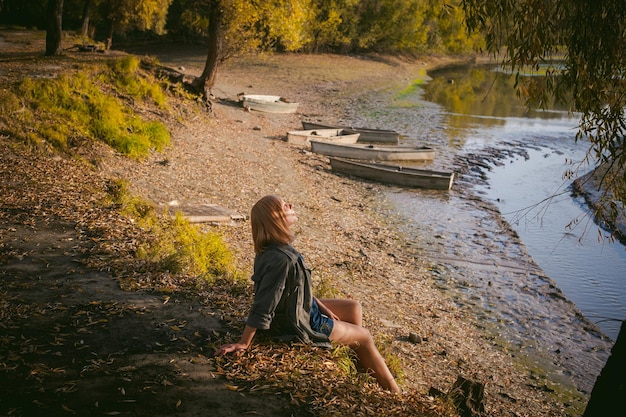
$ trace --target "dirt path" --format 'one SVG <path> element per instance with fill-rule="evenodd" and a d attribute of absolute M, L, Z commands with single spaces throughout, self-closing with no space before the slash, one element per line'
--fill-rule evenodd
<path fill-rule="evenodd" d="M 2 385 L 7 388 L 0 398 L 0 414 L 23 415 L 205 415 L 303 415 L 307 410 L 293 406 L 290 397 L 234 390 L 211 356 L 216 343 L 236 336 L 244 311 L 226 303 L 227 294 L 202 293 L 200 298 L 190 298 L 176 292 L 129 292 L 120 290 L 118 280 L 142 280 L 141 272 L 131 264 L 115 281 L 112 274 L 85 266 L 83 261 L 97 259 L 104 239 L 123 253 L 128 242 L 115 240 L 115 231 L 133 227 L 111 207 L 94 208 L 84 198 L 97 199 L 109 177 L 128 179 L 134 191 L 160 205 L 175 201 L 193 204 L 218 204 L 245 215 L 260 196 L 277 193 L 293 202 L 300 219 L 297 244 L 314 270 L 316 283 L 334 286 L 340 294 L 362 301 L 366 314 L 366 325 L 400 358 L 405 374 L 403 389 L 426 394 L 431 386 L 445 391 L 461 374 L 486 383 L 487 414 L 497 416 L 564 416 L 584 406 L 585 395 L 563 392 L 540 370 L 516 360 L 496 337 L 473 325 L 467 311 L 459 310 L 449 292 L 437 288 L 428 269 L 434 264 L 418 256 L 401 234 L 388 226 L 394 221 L 378 185 L 350 180 L 331 173 L 326 159 L 287 145 L 282 139 L 287 130 L 299 128 L 301 118 L 339 119 L 357 89 L 377 89 L 412 78 L 428 64 L 324 55 L 275 57 L 234 60 L 221 69 L 216 89 L 215 119 L 195 115 L 172 125 L 173 147 L 138 163 L 103 150 L 98 157 L 99 175 L 86 172 L 79 164 L 59 158 L 46 159 L 13 151 L 7 137 L 2 137 L 0 191 L 3 198 L 0 214 L 2 246 L 0 293 L 3 297 L 0 361 Z M 302 104 L 296 115 L 270 115 L 245 111 L 234 103 L 237 93 L 282 94 Z M 247 221 L 236 221 L 229 225 L 205 226 L 222 232 L 236 254 L 241 270 L 249 273 L 253 260 Z M 183 65 L 169 51 L 167 64 L 194 74 L 203 63 L 199 55 L 188 55 Z M 412 331 L 422 335 L 424 343 L 410 344 L 407 335 Z M 0 54 L 0 64 L 11 64 L 10 51 Z"/>

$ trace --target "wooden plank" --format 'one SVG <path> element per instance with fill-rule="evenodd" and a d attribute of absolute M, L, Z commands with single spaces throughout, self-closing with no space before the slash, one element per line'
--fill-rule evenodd
<path fill-rule="evenodd" d="M 189 221 L 192 223 L 226 223 L 239 220 L 245 220 L 245 216 L 223 207 L 216 204 L 195 204 L 187 203 L 183 204 L 176 202 L 170 202 L 168 205 L 169 214 L 173 217 L 179 212 Z"/>

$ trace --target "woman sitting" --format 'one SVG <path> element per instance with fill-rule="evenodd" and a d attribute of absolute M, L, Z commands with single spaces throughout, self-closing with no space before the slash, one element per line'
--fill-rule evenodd
<path fill-rule="evenodd" d="M 237 343 L 223 345 L 214 354 L 219 355 L 242 352 L 249 347 L 257 330 L 266 330 L 284 340 L 298 340 L 309 343 L 327 344 L 331 341 L 346 345 L 355 351 L 360 365 L 370 373 L 383 388 L 395 392 L 401 391 L 377 348 L 369 331 L 362 326 L 362 311 L 360 303 L 352 300 L 338 299 L 316 299 L 312 294 L 311 274 L 301 255 L 292 245 L 295 237 L 291 229 L 298 219 L 292 205 L 273 195 L 262 197 L 253 207 L 251 213 L 251 223 L 255 254 L 253 279 L 255 296 L 242 336 Z"/>

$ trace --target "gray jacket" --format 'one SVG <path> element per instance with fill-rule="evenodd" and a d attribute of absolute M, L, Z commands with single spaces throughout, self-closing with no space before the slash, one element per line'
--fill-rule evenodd
<path fill-rule="evenodd" d="M 255 297 L 248 317 L 247 324 L 261 330 L 267 330 L 270 335 L 285 341 L 297 339 L 303 342 L 329 346 L 329 338 L 324 334 L 313 330 L 310 325 L 310 313 L 313 297 L 310 271 L 306 266 L 299 252 L 292 245 L 270 245 L 263 253 L 256 255 L 254 263 L 253 277 Z"/>

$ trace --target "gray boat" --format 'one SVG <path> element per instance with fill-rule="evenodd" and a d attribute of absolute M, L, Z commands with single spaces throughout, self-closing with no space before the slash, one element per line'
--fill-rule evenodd
<path fill-rule="evenodd" d="M 452 186 L 454 178 L 454 172 L 442 172 L 392 165 L 352 160 L 341 158 L 330 157 L 330 161 L 332 169 L 337 172 L 374 181 L 406 187 L 410 187 L 439 190 L 450 190 Z"/>

